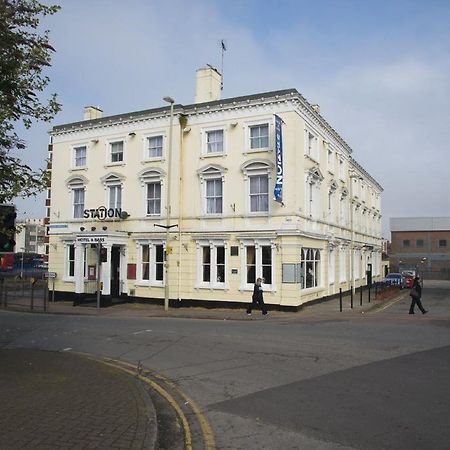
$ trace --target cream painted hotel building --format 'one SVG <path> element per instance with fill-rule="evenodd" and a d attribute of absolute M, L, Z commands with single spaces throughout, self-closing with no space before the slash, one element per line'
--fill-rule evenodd
<path fill-rule="evenodd" d="M 190 105 L 168 104 L 158 108 L 106 117 L 98 108 L 86 107 L 83 121 L 58 126 L 52 128 L 48 169 L 51 175 L 47 198 L 49 271 L 56 273 L 55 286 L 58 299 L 96 297 L 98 274 L 102 297 L 163 302 L 166 282 L 169 287 L 170 304 L 237 305 L 249 302 L 256 278 L 264 277 L 265 302 L 273 307 L 294 309 L 305 303 L 357 287 L 381 276 L 381 185 L 352 158 L 352 150 L 320 114 L 318 105 L 310 105 L 295 88 L 221 100 L 221 76 L 216 70 L 209 67 L 197 71 L 196 103 Z M 98 241 L 102 246 L 102 261 L 97 268 Z M 275 187 L 280 198 L 274 199 Z"/>

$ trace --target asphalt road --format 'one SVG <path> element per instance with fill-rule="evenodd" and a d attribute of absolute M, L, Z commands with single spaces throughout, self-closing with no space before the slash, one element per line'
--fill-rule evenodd
<path fill-rule="evenodd" d="M 249 320 L 232 320 L 148 318 L 89 317 L 0 312 L 0 345 L 7 348 L 22 347 L 83 352 L 141 364 L 171 379 L 198 403 L 211 423 L 219 449 L 432 449 L 446 449 L 450 440 L 448 421 L 450 410 L 450 292 L 449 286 L 427 283 L 424 290 L 424 304 L 429 314 L 408 315 L 409 300 L 406 296 L 387 307 L 362 315 L 347 316 L 315 314 L 313 309 L 302 313 L 267 318 L 253 317 Z"/>

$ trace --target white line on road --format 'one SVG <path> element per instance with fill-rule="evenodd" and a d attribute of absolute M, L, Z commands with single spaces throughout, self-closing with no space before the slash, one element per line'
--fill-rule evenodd
<path fill-rule="evenodd" d="M 131 333 L 134 335 L 135 335 L 146 332 L 150 332 L 153 330 L 147 329 L 148 330 L 143 330 Z"/>

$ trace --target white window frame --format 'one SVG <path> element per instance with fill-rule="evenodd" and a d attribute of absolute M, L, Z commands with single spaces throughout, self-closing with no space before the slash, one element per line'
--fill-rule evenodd
<path fill-rule="evenodd" d="M 265 283 L 263 285 L 264 291 L 272 292 L 276 292 L 276 245 L 273 239 L 265 239 L 263 238 L 259 239 L 242 239 L 240 242 L 241 277 L 240 284 L 240 291 L 253 291 L 254 283 L 247 283 L 247 251 L 248 247 L 255 247 L 255 282 L 257 278 L 263 278 L 262 249 L 265 246 L 270 247 L 271 251 L 271 284 Z"/>
<path fill-rule="evenodd" d="M 206 218 L 222 217 L 224 213 L 225 199 L 225 174 L 227 169 L 219 165 L 214 164 L 210 164 L 201 168 L 196 172 L 199 177 L 200 182 L 201 202 L 201 217 Z M 207 202 L 207 182 L 213 180 L 220 180 L 222 184 L 222 213 L 208 213 Z"/>
<path fill-rule="evenodd" d="M 86 169 L 88 165 L 88 145 L 85 143 L 79 143 L 81 144 L 73 145 L 72 148 L 72 170 L 75 170 Z M 84 148 L 85 154 L 84 158 L 85 160 L 85 164 L 83 165 L 77 165 L 77 150 L 83 149 L 81 148 Z"/>
<path fill-rule="evenodd" d="M 338 171 L 340 180 L 345 181 L 345 176 L 346 172 L 345 167 L 345 159 L 342 157 L 344 156 L 339 155 L 338 158 Z"/>
<path fill-rule="evenodd" d="M 222 239 L 213 239 L 209 240 L 196 240 L 197 275 L 195 288 L 199 289 L 208 289 L 225 290 L 229 289 L 228 255 L 228 243 Z M 210 251 L 210 281 L 203 281 L 203 268 L 204 264 L 203 257 L 203 248 L 208 247 Z M 223 247 L 224 255 L 224 271 L 225 281 L 218 281 L 218 267 L 219 265 L 217 261 L 218 253 L 217 251 L 218 247 Z"/>
<path fill-rule="evenodd" d="M 250 153 L 265 152 L 273 151 L 274 147 L 274 120 L 273 116 L 271 117 L 262 119 L 257 121 L 247 122 L 244 125 L 244 133 L 245 141 L 244 150 L 244 154 Z M 251 129 L 256 127 L 260 127 L 263 126 L 267 126 L 268 130 L 268 145 L 265 147 L 251 148 Z"/>
<path fill-rule="evenodd" d="M 66 180 L 66 185 L 69 191 L 70 199 L 71 216 L 74 221 L 84 221 L 83 214 L 85 208 L 86 210 L 87 198 L 87 192 L 86 188 L 87 180 L 84 176 L 79 175 L 75 175 Z M 83 202 L 84 200 L 83 207 L 81 217 L 75 217 L 75 190 L 83 190 Z"/>
<path fill-rule="evenodd" d="M 165 286 L 165 255 L 166 249 L 165 242 L 161 240 L 146 240 L 144 241 L 139 241 L 137 245 L 137 250 L 138 258 L 136 274 L 136 286 L 144 286 L 161 287 Z M 149 251 L 149 279 L 143 279 L 143 266 L 144 246 L 148 247 Z M 158 262 L 156 260 L 156 256 L 157 246 L 162 246 L 163 257 L 162 261 Z M 156 265 L 158 264 L 162 265 L 162 280 L 156 280 Z"/>
<path fill-rule="evenodd" d="M 205 184 L 205 214 L 209 216 L 212 215 L 221 216 L 223 213 L 223 180 L 221 176 L 216 178 L 211 178 L 205 179 L 204 186 Z M 221 191 L 219 197 L 215 191 L 213 196 L 208 196 L 208 186 L 210 183 L 214 183 L 214 185 L 219 184 Z M 220 199 L 220 211 L 209 211 L 208 204 L 208 200 L 214 200 L 213 204 L 215 208 L 216 202 L 215 200 Z"/>
<path fill-rule="evenodd" d="M 270 215 L 271 209 L 271 190 L 273 189 L 272 184 L 272 175 L 273 163 L 266 160 L 250 160 L 241 165 L 241 169 L 244 175 L 244 181 L 246 185 L 246 212 L 248 216 L 266 216 Z M 251 200 L 250 195 L 251 191 L 250 182 L 252 176 L 267 176 L 268 182 L 268 189 L 267 200 L 268 204 L 267 211 L 251 211 Z"/>
<path fill-rule="evenodd" d="M 105 192 L 105 203 L 108 209 L 113 208 L 115 209 L 120 207 L 117 204 L 117 198 L 113 207 L 111 204 L 111 188 L 115 189 L 120 188 L 121 204 L 120 209 L 124 211 L 124 197 L 125 199 L 124 190 L 124 185 L 125 177 L 122 175 L 114 172 L 110 172 L 103 176 L 100 180 L 103 185 Z"/>
<path fill-rule="evenodd" d="M 341 246 L 339 250 L 339 283 L 343 283 L 347 282 L 347 247 Z"/>
<path fill-rule="evenodd" d="M 166 133 L 163 131 L 156 131 L 151 133 L 145 134 L 143 137 L 143 161 L 162 161 L 165 159 L 166 149 Z M 149 151 L 149 140 L 158 137 L 162 137 L 162 152 L 161 156 L 150 156 Z"/>
<path fill-rule="evenodd" d="M 121 184 L 109 184 L 108 187 L 108 208 L 118 209 L 122 209 L 122 199 L 123 195 L 122 194 L 123 190 Z M 113 202 L 112 196 L 113 190 L 114 192 L 114 200 Z"/>
<path fill-rule="evenodd" d="M 76 246 L 75 241 L 65 241 L 64 244 L 64 270 L 63 281 L 68 282 L 75 282 L 76 261 L 75 257 L 76 253 Z M 88 273 L 87 246 L 83 245 L 83 252 L 82 252 L 84 260 L 84 265 L 83 269 L 84 271 L 83 278 L 86 282 L 88 278 Z M 73 246 L 73 275 L 70 275 L 70 250 Z"/>
<path fill-rule="evenodd" d="M 323 262 L 322 251 L 318 248 L 310 248 L 304 247 L 301 249 L 300 258 L 301 275 L 300 289 L 303 291 L 307 291 L 319 289 L 323 286 L 323 281 L 322 272 Z M 306 287 L 308 265 L 312 263 L 313 267 L 313 271 L 312 275 L 313 279 L 313 286 Z M 308 252 L 313 257 L 308 259 L 307 258 Z"/>
<path fill-rule="evenodd" d="M 330 173 L 334 174 L 335 170 L 335 164 L 336 156 L 335 152 L 332 147 L 328 144 L 326 144 L 325 149 L 326 147 L 327 157 L 327 168 Z"/>
<path fill-rule="evenodd" d="M 327 195 L 328 196 L 327 201 L 327 206 L 328 218 L 330 222 L 335 223 L 336 221 L 336 199 L 337 185 L 334 181 L 330 184 Z"/>
<path fill-rule="evenodd" d="M 106 162 L 107 166 L 114 166 L 125 165 L 126 159 L 126 139 L 123 137 L 118 137 L 116 138 L 112 138 L 107 141 L 106 144 L 107 153 L 106 158 Z M 120 161 L 112 161 L 112 148 L 113 144 L 118 143 L 122 141 L 122 160 Z"/>
<path fill-rule="evenodd" d="M 328 284 L 330 285 L 334 285 L 335 283 L 335 271 L 336 267 L 335 262 L 336 256 L 335 247 L 331 246 L 329 247 L 328 256 Z"/>
<path fill-rule="evenodd" d="M 305 175 L 305 213 L 310 219 L 315 220 L 320 219 L 321 209 L 321 187 L 323 179 L 322 175 L 318 169 L 314 170 L 309 170 Z"/>
<path fill-rule="evenodd" d="M 148 218 L 163 217 L 162 212 L 165 210 L 166 204 L 165 196 L 166 194 L 164 187 L 165 183 L 164 182 L 166 175 L 164 171 L 160 169 L 153 168 L 151 169 L 145 169 L 139 174 L 139 178 L 141 183 L 142 191 L 142 206 L 143 216 Z M 148 214 L 147 209 L 147 202 L 148 184 L 152 183 L 159 183 L 161 191 L 160 198 L 160 214 Z"/>
<path fill-rule="evenodd" d="M 226 155 L 227 151 L 226 152 L 227 146 L 227 130 L 225 126 L 215 126 L 213 127 L 209 127 L 201 129 L 201 158 L 220 157 Z M 209 134 L 215 132 L 219 131 L 223 132 L 222 133 L 222 151 L 212 152 L 208 151 L 208 138 Z"/>
<path fill-rule="evenodd" d="M 305 156 L 311 159 L 316 162 L 319 162 L 319 143 L 318 134 L 307 127 L 304 131 L 304 152 Z"/>
<path fill-rule="evenodd" d="M 86 210 L 86 196 L 85 187 L 83 186 L 81 187 L 73 187 L 72 190 L 72 215 L 73 219 L 83 219 L 84 211 L 85 208 Z M 82 198 L 83 202 L 81 203 L 75 203 L 77 199 L 76 198 L 78 193 L 82 193 Z M 76 207 L 80 206 L 81 204 L 82 206 L 80 215 L 76 215 Z"/>
<path fill-rule="evenodd" d="M 153 180 L 151 181 L 147 181 L 145 184 L 145 194 L 146 198 L 145 203 L 146 203 L 145 208 L 145 212 L 147 217 L 159 217 L 161 214 L 162 192 L 161 184 L 160 180 Z M 151 185 L 157 187 L 155 186 L 159 186 L 159 198 L 155 196 L 151 198 L 149 198 L 149 188 Z M 158 205 L 158 198 L 159 200 L 159 212 L 150 212 L 149 209 L 149 201 L 152 201 L 155 206 Z"/>

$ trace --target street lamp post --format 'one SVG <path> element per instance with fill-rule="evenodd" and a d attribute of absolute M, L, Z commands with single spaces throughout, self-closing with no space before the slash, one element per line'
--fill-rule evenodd
<path fill-rule="evenodd" d="M 172 157 L 173 135 L 174 102 L 173 98 L 167 96 L 162 99 L 170 105 L 170 112 L 169 135 L 167 163 L 167 167 L 166 212 L 166 226 L 164 227 L 166 230 L 166 241 L 165 264 L 165 288 L 164 307 L 165 311 L 168 311 L 169 305 L 169 257 L 170 252 L 169 241 L 169 232 L 171 227 L 170 223 L 171 215 L 170 195 L 171 191 L 171 161 Z"/>

